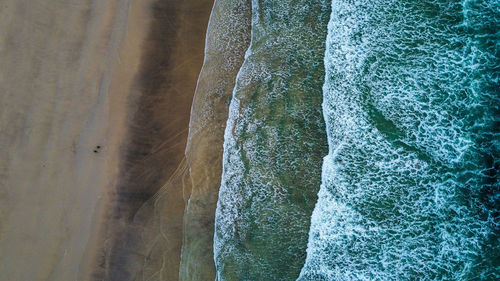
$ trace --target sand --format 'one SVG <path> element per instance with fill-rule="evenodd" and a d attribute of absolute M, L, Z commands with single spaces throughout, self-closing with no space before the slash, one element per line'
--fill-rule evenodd
<path fill-rule="evenodd" d="M 215 4 L 208 27 L 203 66 L 198 81 L 190 116 L 188 144 L 184 141 L 188 130 L 179 133 L 178 141 L 165 146 L 170 148 L 173 143 L 181 143 L 185 150 L 186 159 L 181 161 L 174 173 L 159 172 L 158 176 L 150 177 L 155 171 L 154 166 L 149 167 L 142 162 L 132 167 L 141 171 L 142 176 L 133 169 L 125 181 L 132 188 L 135 181 L 138 187 L 144 187 L 144 179 L 170 176 L 161 189 L 147 202 L 129 202 L 126 197 L 118 202 L 118 216 L 123 223 L 113 225 L 121 226 L 114 236 L 115 242 L 108 251 L 111 255 L 103 259 L 105 280 L 215 280 L 215 267 L 213 261 L 213 237 L 214 217 L 221 174 L 223 137 L 229 104 L 237 73 L 243 61 L 245 52 L 249 43 L 251 11 L 249 0 L 236 1 L 218 0 Z M 199 22 L 203 18 L 199 16 L 200 1 L 187 1 L 181 10 L 186 20 L 191 23 Z M 188 61 L 186 56 L 197 52 L 189 51 L 184 46 L 181 50 L 173 48 L 173 62 L 193 62 L 193 57 Z M 179 76 L 185 77 L 191 73 L 198 77 L 199 69 L 197 71 L 177 73 L 178 80 L 173 80 L 170 89 L 179 91 L 180 86 L 189 89 L 192 84 L 174 83 L 182 81 Z M 191 47 L 196 43 L 194 35 L 200 31 L 190 29 L 179 34 L 175 42 L 184 42 L 189 38 Z M 152 135 L 143 139 L 144 133 L 139 133 L 139 140 L 158 140 L 160 145 L 175 139 L 166 135 L 162 137 Z M 164 107 L 160 107 L 160 124 L 175 117 L 165 115 Z M 153 189 L 141 191 L 145 194 L 158 186 L 159 180 L 155 182 L 145 182 Z M 147 107 L 139 112 L 157 111 L 154 107 Z M 184 66 L 172 68 L 176 71 L 190 70 Z M 150 198 L 151 193 L 142 196 L 134 196 L 134 198 Z M 123 201 L 128 202 L 129 209 L 123 209 Z M 165 38 L 166 32 L 161 32 L 161 38 Z M 136 188 L 137 195 L 142 189 Z M 171 154 L 179 150 L 167 151 Z M 136 143 L 133 147 L 142 148 Z M 140 204 L 140 210 L 134 210 Z M 168 101 L 174 98 L 168 96 Z"/>
<path fill-rule="evenodd" d="M 147 10 L 151 24 L 141 48 L 142 52 L 140 67 L 136 75 L 132 90 L 140 92 L 139 98 L 134 101 L 133 116 L 129 121 L 127 138 L 116 191 L 112 199 L 113 206 L 106 215 L 108 222 L 100 235 L 103 252 L 101 257 L 97 256 L 95 278 L 109 280 L 146 280 L 148 274 L 157 274 L 155 270 L 149 268 L 148 263 L 157 261 L 151 252 L 158 253 L 162 271 L 161 276 L 155 275 L 153 280 L 177 280 L 182 241 L 182 221 L 185 205 L 183 195 L 184 189 L 182 185 L 170 185 L 162 211 L 156 217 L 154 211 L 148 212 L 148 202 L 168 181 L 176 170 L 183 171 L 183 162 L 189 125 L 191 105 L 198 77 L 203 62 L 206 28 L 214 0 L 183 1 L 151 1 Z M 152 242 L 147 237 L 157 234 L 157 225 L 149 223 L 158 217 L 167 224 L 168 231 Z M 141 206 L 144 211 L 137 213 Z"/>
<path fill-rule="evenodd" d="M 128 268 L 123 271 L 117 268 L 121 246 L 128 243 L 118 233 L 129 225 L 142 205 L 149 200 L 183 162 L 191 102 L 203 56 L 204 34 L 211 6 L 210 1 L 171 1 L 163 6 L 154 1 L 109 0 L 105 1 L 77 0 L 60 1 L 6 0 L 0 3 L 0 153 L 0 280 L 124 280 L 119 276 L 129 276 L 138 269 Z M 178 213 L 184 209 L 183 189 L 171 193 L 180 198 L 171 208 Z M 182 225 L 182 215 L 173 216 L 172 225 Z M 169 244 L 179 252 L 181 237 Z M 179 262 L 180 256 L 171 263 Z"/>
<path fill-rule="evenodd" d="M 128 1 L 60 1 L 6 0 L 2 2 L 0 10 L 0 107 L 0 191 L 0 275 L 2 280 L 74 280 L 84 278 L 90 259 L 89 247 L 98 219 L 103 197 L 112 186 L 117 176 L 118 150 L 124 131 L 125 99 L 110 90 L 121 41 L 127 27 Z M 123 82 L 127 84 L 127 77 L 123 77 Z M 94 153 L 97 146 L 99 151 Z"/>
<path fill-rule="evenodd" d="M 192 188 L 184 218 L 184 236 L 180 274 L 180 280 L 215 280 L 215 270 L 213 248 L 214 225 L 215 215 L 222 171 L 222 165 L 224 134 L 228 111 L 235 84 L 237 74 L 244 60 L 244 55 L 250 43 L 251 17 L 251 0 L 216 0 L 208 28 L 204 63 L 198 83 L 192 108 L 190 128 L 186 153 Z"/>

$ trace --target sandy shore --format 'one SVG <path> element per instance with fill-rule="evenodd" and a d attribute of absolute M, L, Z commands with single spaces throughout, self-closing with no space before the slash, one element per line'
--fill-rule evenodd
<path fill-rule="evenodd" d="M 126 280 L 143 269 L 128 263 L 127 246 L 138 234 L 129 227 L 141 205 L 145 211 L 151 198 L 183 162 L 191 103 L 198 74 L 202 64 L 205 32 L 212 1 L 131 1 L 125 0 L 89 1 L 47 1 L 7 0 L 0 4 L 0 128 L 0 280 Z M 181 229 L 184 206 L 182 186 L 169 197 L 177 199 L 167 207 L 173 211 L 169 225 Z M 171 262 L 174 269 L 178 267 L 182 237 L 179 230 L 168 246 L 169 251 L 176 251 Z M 122 229 L 131 234 L 122 237 Z M 150 221 L 144 215 L 139 221 Z"/>
<path fill-rule="evenodd" d="M 177 175 L 184 175 L 185 166 L 180 166 L 183 162 L 189 125 L 191 105 L 199 73 L 203 62 L 205 35 L 213 0 L 201 0 L 175 1 L 150 1 L 144 5 L 148 14 L 144 17 L 150 20 L 149 28 L 141 47 L 140 66 L 135 78 L 132 90 L 140 93 L 132 103 L 131 111 L 133 115 L 128 124 L 128 132 L 116 192 L 112 197 L 112 207 L 105 216 L 108 221 L 107 227 L 100 232 L 102 255 L 97 256 L 95 278 L 109 280 L 147 280 L 149 275 L 153 275 L 153 280 L 177 280 L 182 241 L 182 219 L 185 207 L 183 195 L 184 186 L 176 184 L 169 188 L 163 204 L 155 203 L 151 198 L 163 187 L 178 169 Z M 166 223 L 168 229 L 158 236 L 158 223 Z M 149 208 L 149 203 L 163 206 L 161 212 L 157 208 Z M 153 269 L 156 262 L 162 270 L 161 275 Z"/>
<path fill-rule="evenodd" d="M 118 79 L 125 88 L 131 81 L 127 71 L 118 74 L 114 72 L 117 67 L 122 40 L 127 28 L 129 1 L 46 1 L 6 0 L 0 4 L 0 90 L 0 202 L 0 275 L 2 280 L 84 280 L 89 273 L 92 256 L 92 246 L 103 204 L 108 193 L 113 187 L 118 176 L 119 148 L 124 136 L 127 96 L 113 89 L 113 80 Z M 133 72 L 133 61 L 129 61 L 129 70 Z"/>
<path fill-rule="evenodd" d="M 136 126 L 132 131 L 132 141 L 135 133 L 138 140 L 127 147 L 136 151 L 131 158 L 137 162 L 140 149 L 148 148 L 140 140 L 157 141 L 159 147 L 183 147 L 182 155 L 174 154 L 180 150 L 165 150 L 161 159 L 161 152 L 145 157 L 150 163 L 141 162 L 133 163 L 127 162 L 122 174 L 126 189 L 119 188 L 124 194 L 118 196 L 117 211 L 113 214 L 121 223 L 115 223 L 111 235 L 115 241 L 107 250 L 107 257 L 102 261 L 105 280 L 215 280 L 215 267 L 213 261 L 213 237 L 214 217 L 221 174 L 223 138 L 229 103 L 237 73 L 244 59 L 244 54 L 249 44 L 250 34 L 251 6 L 248 0 L 233 1 L 217 0 L 213 9 L 208 27 L 203 66 L 200 74 L 199 69 L 188 66 L 202 61 L 192 55 L 198 51 L 189 50 L 186 46 L 201 46 L 200 28 L 193 31 L 193 27 L 205 27 L 200 16 L 204 11 L 200 1 L 187 1 L 177 8 L 179 18 L 183 18 L 192 25 L 181 28 L 174 42 L 180 43 L 172 45 L 172 55 L 161 67 L 171 62 L 174 67 L 166 69 L 165 77 L 177 77 L 161 89 L 166 99 L 166 106 L 157 106 L 158 96 L 154 94 L 146 98 L 144 108 L 138 112 L 141 119 L 157 121 L 162 125 L 167 120 L 187 117 L 188 115 L 167 115 L 176 111 L 165 111 L 169 101 L 180 98 L 168 95 L 183 92 L 194 93 L 193 83 L 185 83 L 187 77 L 199 78 L 191 111 L 190 119 L 181 119 L 189 123 L 189 141 L 186 147 L 187 129 L 173 135 L 151 135 L 142 128 Z M 155 165 L 169 156 L 184 159 L 176 167 L 175 173 L 159 171 Z M 164 39 L 170 32 L 158 28 L 159 38 Z M 155 112 L 161 119 L 152 119 L 148 112 Z M 163 178 L 163 187 L 152 197 L 153 193 L 160 184 Z M 152 198 L 146 202 L 138 202 L 136 198 Z M 144 69 L 151 71 L 150 65 Z M 170 169 L 174 166 L 163 166 Z M 151 62 L 154 69 L 155 62 Z"/>

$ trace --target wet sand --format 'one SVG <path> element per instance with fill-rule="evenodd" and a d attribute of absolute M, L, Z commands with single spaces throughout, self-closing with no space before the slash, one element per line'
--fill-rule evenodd
<path fill-rule="evenodd" d="M 147 237 L 154 233 L 156 228 L 148 223 L 155 213 L 142 211 L 137 220 L 137 212 L 141 207 L 147 211 L 147 203 L 170 178 L 183 161 L 188 131 L 191 105 L 198 77 L 203 61 L 204 42 L 209 15 L 214 0 L 193 1 L 150 1 L 147 18 L 151 21 L 148 33 L 142 46 L 141 64 L 132 90 L 140 92 L 138 100 L 132 103 L 138 105 L 130 122 L 123 162 L 120 171 L 118 186 L 112 200 L 113 206 L 106 216 L 111 223 L 107 223 L 108 227 L 101 232 L 103 253 L 95 262 L 99 268 L 94 274 L 95 279 L 116 280 L 141 280 L 146 273 L 143 269 L 145 260 L 154 262 Z M 161 220 L 167 219 L 169 231 L 164 240 L 153 244 L 157 253 L 165 246 L 168 253 L 168 260 L 162 257 L 161 262 L 164 269 L 160 280 L 177 280 L 181 252 L 182 236 L 182 218 L 184 210 L 183 186 L 176 186 L 168 191 L 168 208 L 162 211 Z"/>
<path fill-rule="evenodd" d="M 184 175 L 184 156 L 191 103 L 202 62 L 205 32 L 212 3 L 208 1 L 133 1 L 119 0 L 97 1 L 45 1 L 7 0 L 0 4 L 0 130 L 0 280 L 141 280 L 144 266 L 130 262 L 127 247 L 138 238 L 134 225 L 148 226 L 153 214 L 143 211 L 136 215 L 139 209 L 148 211 L 148 204 L 161 196 L 152 197 L 176 171 Z M 169 197 L 172 203 L 164 208 L 172 214 L 166 217 L 169 227 L 175 230 L 166 248 L 173 258 L 167 262 L 173 273 L 178 267 L 180 256 L 184 188 L 180 184 L 181 188 L 170 191 Z M 173 280 L 164 275 L 159 280 Z M 144 227 L 145 233 L 154 231 Z"/>
<path fill-rule="evenodd" d="M 143 260 L 148 258 L 144 252 L 141 235 L 146 235 L 151 231 L 144 226 L 131 224 L 139 208 L 145 203 L 164 185 L 181 163 L 183 159 L 188 131 L 190 110 L 198 76 L 203 62 L 203 53 L 206 29 L 213 0 L 195 1 L 151 1 L 148 7 L 149 30 L 142 46 L 141 64 L 132 89 L 140 93 L 139 98 L 132 102 L 134 113 L 129 123 L 129 129 L 116 192 L 112 197 L 113 206 L 106 216 L 111 223 L 107 223 L 108 227 L 102 233 L 104 254 L 96 263 L 103 269 L 94 273 L 97 279 L 103 278 L 107 280 L 137 280 L 143 266 Z M 184 201 L 182 195 L 182 187 L 170 191 L 169 196 L 169 227 L 172 231 L 168 238 L 170 268 L 167 280 L 173 280 L 177 275 L 182 239 L 182 215 L 184 211 Z"/>
<path fill-rule="evenodd" d="M 111 251 L 110 265 L 106 275 L 109 280 L 215 280 L 215 271 L 212 248 L 214 217 L 222 165 L 222 150 L 224 129 L 228 112 L 228 107 L 237 73 L 243 61 L 244 55 L 249 43 L 251 10 L 249 0 L 237 1 L 217 0 L 212 12 L 208 28 L 204 62 L 198 82 L 190 117 L 189 140 L 186 149 L 186 157 L 159 191 L 138 210 L 122 230 L 117 240 L 120 244 Z M 189 202 L 184 213 L 185 201 Z"/>

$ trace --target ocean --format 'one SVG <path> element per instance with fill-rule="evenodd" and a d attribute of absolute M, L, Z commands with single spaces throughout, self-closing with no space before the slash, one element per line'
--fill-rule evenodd
<path fill-rule="evenodd" d="M 500 280 L 500 197 L 498 175 L 500 164 L 500 60 L 499 51 L 500 1 L 446 1 L 358 0 L 354 1 L 256 0 L 252 2 L 251 43 L 237 77 L 229 110 L 224 140 L 223 170 L 215 221 L 214 252 L 217 280 Z"/>
<path fill-rule="evenodd" d="M 217 280 L 294 280 L 298 275 L 305 259 L 311 213 L 317 200 L 317 195 L 321 181 L 321 162 L 327 151 L 326 133 L 321 108 L 324 73 L 323 60 L 328 21 L 330 13 L 330 3 L 326 1 L 252 1 L 252 21 L 250 46 L 245 55 L 245 60 L 237 76 L 229 111 L 224 143 L 223 171 L 216 214 L 214 250 L 217 273 Z"/>

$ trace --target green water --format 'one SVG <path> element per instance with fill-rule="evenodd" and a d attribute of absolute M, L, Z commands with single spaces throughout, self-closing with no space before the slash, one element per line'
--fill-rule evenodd
<path fill-rule="evenodd" d="M 324 41 L 326 37 L 326 27 L 330 12 L 330 3 L 326 1 L 252 1 L 252 28 L 251 45 L 238 76 L 231 104 L 225 142 L 224 168 L 216 218 L 215 242 L 214 246 L 218 280 L 292 280 L 297 277 L 304 262 L 311 214 L 316 202 L 321 178 L 321 161 L 327 150 L 326 134 L 321 110 L 322 94 L 321 88 L 324 80 Z"/>
<path fill-rule="evenodd" d="M 329 3 L 325 1 L 252 1 L 252 42 L 236 82 L 225 134 L 223 172 L 216 217 L 214 248 L 218 280 L 498 280 L 500 276 L 500 190 L 498 179 L 500 164 L 500 1 L 390 0 L 340 0 Z"/>
<path fill-rule="evenodd" d="M 499 185 L 497 175 L 500 165 L 500 132 L 499 49 L 500 1 L 428 1 L 374 0 L 368 1 L 333 1 L 325 59 L 326 75 L 323 107 L 326 121 L 330 151 L 323 163 L 322 186 L 312 219 L 307 258 L 299 280 L 498 280 L 500 276 L 500 200 Z"/>

